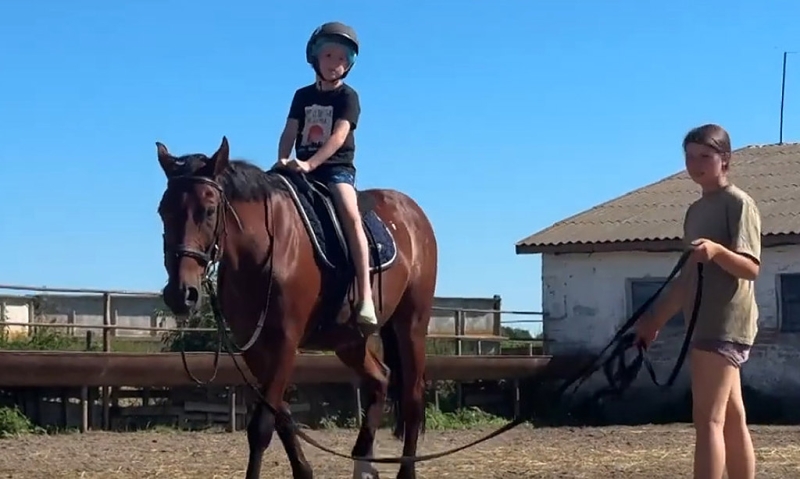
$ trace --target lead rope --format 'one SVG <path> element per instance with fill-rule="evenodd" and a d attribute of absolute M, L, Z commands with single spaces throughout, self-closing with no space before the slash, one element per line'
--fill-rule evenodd
<path fill-rule="evenodd" d="M 655 379 L 655 374 L 650 362 L 646 361 L 644 348 L 640 345 L 635 344 L 635 335 L 627 332 L 657 298 L 670 281 L 675 277 L 691 255 L 691 250 L 687 250 L 681 256 L 673 270 L 655 294 L 650 298 L 631 316 L 603 350 L 595 356 L 593 361 L 561 386 L 556 393 L 557 400 L 575 383 L 573 394 L 584 381 L 600 368 L 604 368 L 632 347 L 638 347 L 638 357 L 633 366 L 622 368 L 631 379 L 624 384 L 624 388 L 628 388 L 642 364 L 646 364 L 651 377 L 657 385 L 661 386 Z M 405 456 L 381 458 L 361 457 L 341 453 L 322 445 L 303 431 L 288 411 L 277 409 L 268 403 L 259 390 L 249 381 L 232 352 L 228 351 L 237 369 L 245 382 L 254 392 L 272 414 L 285 420 L 290 428 L 302 439 L 312 446 L 333 456 L 353 461 L 386 464 L 411 464 L 445 457 L 472 447 L 496 437 L 525 423 L 532 419 L 531 415 L 521 416 L 495 431 L 464 445 L 445 451 L 419 456 Z M 703 265 L 698 263 L 698 273 L 697 292 L 690 322 L 681 352 L 666 387 L 673 383 L 683 364 L 697 319 L 702 291 L 702 277 Z M 224 321 L 216 299 L 216 294 L 212 293 L 211 304 L 215 319 L 220 322 Z M 601 362 L 601 358 L 609 350 L 613 351 L 610 357 Z M 614 390 L 621 392 L 619 386 Z"/>

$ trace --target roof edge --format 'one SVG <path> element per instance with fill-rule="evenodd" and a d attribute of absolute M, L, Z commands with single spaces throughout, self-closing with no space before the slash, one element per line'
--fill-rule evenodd
<path fill-rule="evenodd" d="M 679 251 L 684 249 L 682 239 L 676 238 L 595 242 L 576 242 L 552 244 L 553 243 L 542 244 L 524 245 L 516 244 L 515 255 L 542 254 L 598 253 L 603 252 L 631 252 L 635 251 L 652 252 L 660 252 Z M 790 245 L 800 245 L 800 233 L 777 233 L 762 235 L 762 247 L 772 247 Z"/>

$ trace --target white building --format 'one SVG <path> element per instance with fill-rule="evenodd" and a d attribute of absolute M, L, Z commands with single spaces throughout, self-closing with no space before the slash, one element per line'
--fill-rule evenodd
<path fill-rule="evenodd" d="M 687 207 L 699 197 L 699 189 L 684 171 L 565 219 L 518 242 L 516 246 L 517 254 L 542 254 L 543 328 L 552 354 L 600 350 L 632 312 L 652 295 L 677 262 L 681 249 L 682 222 Z M 731 179 L 755 199 L 762 215 L 763 248 L 761 273 L 756 282 L 757 300 L 760 312 L 759 332 L 751 358 L 742 371 L 745 385 L 761 393 L 800 398 L 800 275 L 800 144 L 743 147 L 733 153 Z M 676 316 L 665 328 L 651 350 L 651 357 L 659 363 L 659 371 L 664 378 L 676 359 L 684 331 L 683 320 Z M 677 391 L 685 391 L 687 378 L 685 368 Z M 646 381 L 644 373 L 638 380 Z"/>

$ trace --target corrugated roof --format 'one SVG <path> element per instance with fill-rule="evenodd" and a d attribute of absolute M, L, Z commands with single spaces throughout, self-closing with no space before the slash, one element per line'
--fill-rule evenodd
<path fill-rule="evenodd" d="M 536 253 L 538 249 L 549 249 L 561 245 L 677 240 L 682 236 L 682 223 L 687 207 L 700 196 L 699 187 L 683 171 L 641 188 L 563 220 L 520 241 L 516 245 L 519 253 Z M 800 143 L 743 147 L 733 152 L 731 181 L 751 195 L 757 203 L 762 216 L 762 235 L 800 234 Z"/>

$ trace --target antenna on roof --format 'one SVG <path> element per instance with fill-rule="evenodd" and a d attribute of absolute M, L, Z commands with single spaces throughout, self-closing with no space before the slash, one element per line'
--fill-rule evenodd
<path fill-rule="evenodd" d="M 784 51 L 783 56 L 782 78 L 781 87 L 780 117 L 779 136 L 779 144 L 783 144 L 783 133 L 784 115 L 785 93 L 786 75 L 787 61 L 787 57 L 789 53 L 793 54 L 797 52 L 791 51 Z"/>

